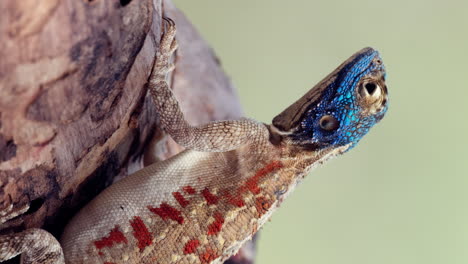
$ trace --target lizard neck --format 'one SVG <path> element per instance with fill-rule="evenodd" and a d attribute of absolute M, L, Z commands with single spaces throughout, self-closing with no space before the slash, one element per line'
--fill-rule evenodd
<path fill-rule="evenodd" d="M 255 188 L 251 188 L 247 195 L 248 199 L 255 201 L 254 204 L 258 217 L 258 227 L 262 226 L 275 210 L 294 189 L 301 180 L 314 168 L 329 159 L 343 153 L 348 149 L 350 145 L 338 147 L 316 148 L 312 145 L 301 145 L 289 140 L 287 136 L 281 135 L 273 125 L 268 126 L 270 134 L 269 138 L 262 146 L 261 151 L 257 151 L 257 157 L 252 160 L 252 146 L 239 149 L 240 159 L 244 163 L 239 167 L 247 169 L 240 175 L 250 175 L 242 181 L 247 186 L 251 183 L 255 183 Z"/>

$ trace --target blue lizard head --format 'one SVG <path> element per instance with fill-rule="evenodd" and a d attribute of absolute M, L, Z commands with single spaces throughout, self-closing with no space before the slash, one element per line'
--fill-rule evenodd
<path fill-rule="evenodd" d="M 302 145 L 308 145 L 316 149 L 332 146 L 343 146 L 349 144 L 351 148 L 368 132 L 370 128 L 382 119 L 388 107 L 387 90 L 385 83 L 385 68 L 378 52 L 371 48 L 365 48 L 352 56 L 299 100 L 284 111 L 273 120 L 273 125 L 277 128 L 279 133 Z"/>

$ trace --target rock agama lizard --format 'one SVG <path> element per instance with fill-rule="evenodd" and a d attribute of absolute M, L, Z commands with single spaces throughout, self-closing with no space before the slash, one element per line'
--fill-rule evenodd
<path fill-rule="evenodd" d="M 355 54 L 343 63 L 300 99 L 274 118 L 271 126 L 251 119 L 219 121 L 199 126 L 192 126 L 187 123 L 166 81 L 166 76 L 172 69 L 170 59 L 177 47 L 175 38 L 176 30 L 173 21 L 165 18 L 166 26 L 148 85 L 164 129 L 186 150 L 170 159 L 151 165 L 110 186 L 82 209 L 68 224 L 59 242 L 49 233 L 41 229 L 29 229 L 16 234 L 0 236 L 0 262 L 21 254 L 23 263 L 83 264 L 88 263 L 113 264 L 160 263 L 221 263 L 237 252 L 243 243 L 251 238 L 298 183 L 313 167 L 352 148 L 368 131 L 372 126 L 382 119 L 387 109 L 387 88 L 385 84 L 385 70 L 378 52 L 370 48 L 365 48 Z M 0 212 L 0 223 L 12 218 L 6 212 Z"/>

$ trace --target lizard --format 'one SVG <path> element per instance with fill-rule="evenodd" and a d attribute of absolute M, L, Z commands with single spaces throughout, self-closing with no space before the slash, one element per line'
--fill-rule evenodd
<path fill-rule="evenodd" d="M 177 48 L 175 22 L 165 17 L 165 28 L 148 83 L 148 88 L 159 115 L 160 122 L 164 129 L 175 141 L 187 149 L 173 157 L 153 164 L 113 184 L 80 210 L 65 227 L 60 242 L 45 230 L 37 228 L 0 236 L 0 263 L 20 254 L 22 263 L 82 264 L 87 263 L 111 264 L 136 263 L 178 264 L 193 263 L 221 263 L 232 255 L 259 230 L 296 186 L 314 167 L 353 148 L 369 129 L 383 118 L 388 108 L 388 91 L 385 83 L 386 71 L 378 51 L 371 48 L 365 48 L 352 55 L 302 97 L 274 118 L 271 125 L 246 118 L 235 120 L 216 121 L 198 126 L 192 126 L 186 121 L 166 79 L 174 67 L 170 61 Z M 5 209 L 0 215 L 0 224 L 12 217 Z"/>

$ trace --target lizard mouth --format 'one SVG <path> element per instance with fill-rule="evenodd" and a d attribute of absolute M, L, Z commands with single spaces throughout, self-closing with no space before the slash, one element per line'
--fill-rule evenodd
<path fill-rule="evenodd" d="M 311 152 L 309 153 L 313 153 L 313 157 L 309 157 L 314 160 L 308 164 L 310 164 L 306 169 L 305 174 L 306 174 L 319 165 L 320 165 L 329 160 L 346 152 L 351 148 L 353 144 L 351 143 L 345 145 L 337 147 L 336 146 L 332 146 L 324 148 L 323 148 L 318 152 Z"/>

